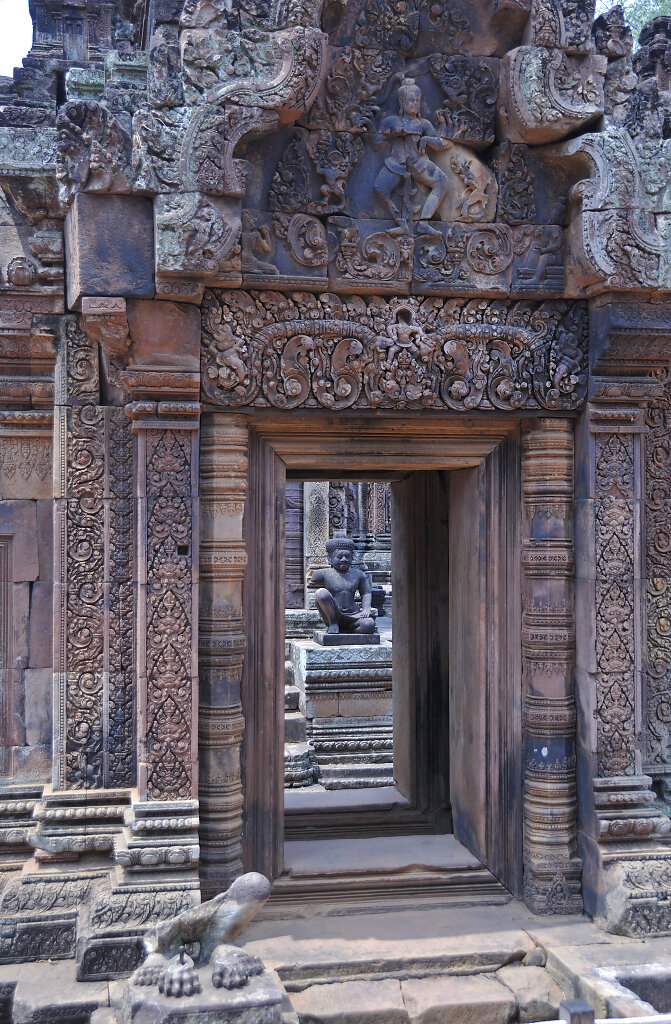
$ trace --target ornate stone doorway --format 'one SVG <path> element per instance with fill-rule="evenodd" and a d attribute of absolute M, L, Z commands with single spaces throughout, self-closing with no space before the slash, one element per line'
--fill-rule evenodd
<path fill-rule="evenodd" d="M 537 546 L 537 540 L 524 540 L 525 522 L 534 522 L 535 506 L 523 516 L 522 464 L 533 470 L 528 438 L 539 434 L 538 422 L 482 417 L 352 415 L 349 419 L 324 415 L 267 413 L 247 416 L 211 414 L 212 430 L 235 426 L 238 440 L 247 433 L 249 459 L 244 537 L 248 560 L 243 591 L 247 645 L 242 690 L 248 744 L 243 744 L 243 780 L 245 796 L 244 865 L 276 878 L 281 873 L 283 849 L 284 496 L 287 473 L 329 479 L 347 471 L 394 480 L 392 558 L 398 568 L 394 588 L 395 654 L 395 776 L 412 808 L 431 818 L 436 831 L 453 826 L 455 834 L 514 895 L 522 892 L 522 756 L 523 660 L 522 593 L 529 591 L 522 549 Z M 560 798 L 552 841 L 568 869 L 575 836 L 575 794 Z M 542 872 L 542 835 L 526 821 L 526 862 Z M 542 420 L 547 437 L 555 435 L 572 450 L 572 425 L 564 420 Z M 545 486 L 552 488 L 557 467 L 550 467 Z M 572 457 L 562 471 L 571 484 Z M 552 572 L 551 559 L 546 559 L 545 581 Z M 556 660 L 573 657 L 562 649 Z M 544 870 L 557 871 L 556 862 Z"/>

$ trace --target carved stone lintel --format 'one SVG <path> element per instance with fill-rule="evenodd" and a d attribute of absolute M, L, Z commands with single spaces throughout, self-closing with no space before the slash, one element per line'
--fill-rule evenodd
<path fill-rule="evenodd" d="M 584 308 L 579 303 L 489 303 L 482 300 L 437 300 L 430 304 L 415 298 L 369 300 L 376 310 L 373 322 L 331 293 L 320 295 L 207 291 L 203 307 L 203 390 L 212 402 L 229 410 L 251 404 L 289 410 L 301 406 L 337 411 L 348 408 L 447 409 L 467 411 L 478 409 L 572 409 L 580 406 L 586 389 Z"/>

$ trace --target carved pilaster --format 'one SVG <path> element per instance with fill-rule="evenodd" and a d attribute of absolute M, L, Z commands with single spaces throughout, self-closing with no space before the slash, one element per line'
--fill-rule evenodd
<path fill-rule="evenodd" d="M 573 433 L 570 421 L 545 419 L 537 422 L 524 433 L 522 473 L 523 511 L 523 608 L 522 635 L 525 745 L 524 752 L 524 891 L 526 903 L 537 913 L 567 913 L 581 910 L 581 863 L 577 855 L 575 753 L 574 656 L 575 633 L 573 599 Z"/>
<path fill-rule="evenodd" d="M 650 899 L 640 892 L 634 876 L 648 877 L 647 865 L 661 856 L 653 840 L 669 831 L 669 820 L 656 808 L 651 776 L 643 773 L 641 730 L 643 722 L 643 675 L 645 652 L 644 603 L 645 445 L 646 422 L 645 405 L 660 389 L 656 379 L 593 379 L 592 398 L 579 430 L 583 469 L 579 479 L 577 510 L 580 537 L 578 571 L 581 628 L 578 635 L 578 671 L 580 702 L 581 768 L 585 778 L 593 777 L 592 796 L 586 794 L 581 813 L 581 851 L 588 865 L 585 906 L 610 929 L 627 935 L 659 930 L 655 889 L 662 884 L 645 883 Z"/>
<path fill-rule="evenodd" d="M 200 762 L 199 779 L 201 866 L 201 885 L 205 899 L 224 890 L 242 870 L 242 817 L 243 801 L 240 754 L 244 725 L 241 701 L 241 682 L 245 643 L 242 601 L 243 576 L 247 560 L 242 530 L 247 486 L 247 461 L 248 431 L 243 417 L 226 415 L 206 418 L 201 435 L 201 467 L 200 624 L 199 628 L 200 676 L 199 737 Z"/>
<path fill-rule="evenodd" d="M 54 726 L 55 735 L 54 788 L 82 789 L 133 785 L 134 781 L 134 684 L 132 616 L 132 524 L 131 485 L 133 470 L 130 425 L 121 411 L 99 405 L 98 346 L 73 317 L 63 324 L 56 380 L 56 406 L 54 420 L 54 550 L 55 554 L 54 599 Z"/>
<path fill-rule="evenodd" d="M 660 393 L 648 407 L 646 421 L 648 430 L 645 442 L 645 557 L 646 573 L 645 736 L 644 764 L 646 772 L 661 779 L 668 798 L 671 775 L 671 442 L 671 374 L 668 369 L 659 373 Z"/>
<path fill-rule="evenodd" d="M 136 436 L 137 568 L 136 658 L 139 708 L 139 750 L 138 783 L 141 795 L 153 800 L 181 800 L 194 798 L 197 792 L 197 628 L 192 613 L 197 604 L 198 569 L 196 555 L 198 548 L 198 434 L 200 406 L 196 400 L 199 386 L 198 374 L 177 372 L 164 368 L 138 368 L 122 373 L 123 381 L 135 400 L 126 409 Z"/>

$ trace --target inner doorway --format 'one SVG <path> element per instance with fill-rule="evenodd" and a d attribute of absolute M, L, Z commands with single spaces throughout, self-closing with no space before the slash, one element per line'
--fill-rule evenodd
<path fill-rule="evenodd" d="M 250 482 L 246 529 L 249 558 L 246 615 L 248 646 L 243 683 L 247 727 L 244 760 L 246 803 L 246 866 L 278 878 L 284 867 L 284 713 L 285 509 L 287 479 L 340 479 L 346 464 L 351 478 L 392 480 L 392 562 L 394 568 L 394 780 L 406 804 L 394 827 L 402 833 L 412 815 L 427 833 L 454 832 L 455 836 L 510 892 L 519 893 L 521 878 L 521 826 L 511 830 L 510 821 L 521 823 L 520 532 L 520 460 L 519 425 L 497 419 L 455 420 L 448 417 L 353 417 L 349 420 L 294 414 L 250 418 Z M 375 814 L 368 808 L 358 818 L 369 829 Z"/>
<path fill-rule="evenodd" d="M 394 793 L 366 794 L 367 789 L 393 790 L 393 668 L 391 526 L 391 482 L 387 480 L 306 480 L 288 475 L 285 492 L 285 805 L 290 817 L 284 822 L 287 837 L 299 808 L 318 805 L 317 794 L 321 794 L 324 809 L 332 821 L 334 800 L 326 795 L 351 791 L 350 806 L 377 795 L 377 804 L 388 803 Z M 332 612 L 342 605 L 352 606 L 355 621 L 324 619 L 319 609 L 319 583 L 326 575 L 342 587 Z M 317 830 L 323 819 L 312 820 L 303 819 L 298 831 Z M 349 562 L 344 575 L 335 566 Z"/>

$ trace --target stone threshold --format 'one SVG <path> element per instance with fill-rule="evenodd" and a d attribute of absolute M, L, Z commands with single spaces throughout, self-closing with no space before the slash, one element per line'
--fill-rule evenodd
<path fill-rule="evenodd" d="M 351 914 L 398 911 L 449 903 L 507 902 L 511 897 L 503 885 L 452 835 L 420 835 L 293 841 L 285 843 L 284 871 L 274 882 L 271 898 L 259 915 L 259 919 L 271 919 L 284 916 Z"/>
<path fill-rule="evenodd" d="M 401 835 L 431 835 L 435 830 L 432 821 L 424 814 L 411 805 L 395 785 L 387 786 L 337 790 L 326 790 L 322 788 L 290 789 L 285 790 L 284 804 L 285 814 L 285 840 L 291 841 L 307 839 L 314 840 L 385 837 Z"/>

